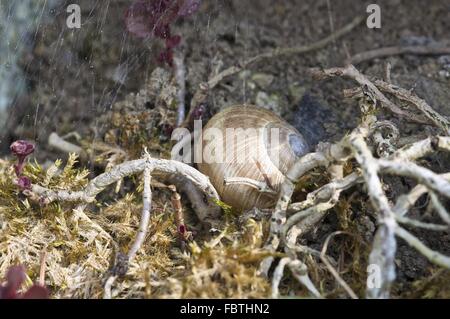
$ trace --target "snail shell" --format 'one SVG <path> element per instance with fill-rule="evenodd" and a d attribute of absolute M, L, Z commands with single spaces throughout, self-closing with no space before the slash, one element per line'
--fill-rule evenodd
<path fill-rule="evenodd" d="M 253 207 L 262 208 L 268 208 L 274 205 L 275 203 L 286 173 L 297 159 L 308 152 L 308 146 L 304 138 L 297 130 L 275 114 L 265 109 L 249 105 L 239 105 L 229 107 L 212 117 L 203 129 L 201 141 L 197 145 L 202 145 L 201 152 L 202 160 L 198 165 L 198 169 L 204 174 L 210 177 L 211 182 L 218 192 L 222 200 L 236 209 L 245 210 Z M 205 154 L 213 148 L 209 144 L 214 140 L 207 136 L 210 129 L 217 132 L 222 133 L 222 137 L 215 141 L 223 150 L 223 161 L 205 161 Z M 261 185 L 267 185 L 270 192 L 261 192 L 261 189 L 244 182 L 246 180 L 255 181 Z M 197 155 L 200 150 L 196 147 Z M 230 183 L 231 179 L 236 182 Z M 229 133 L 234 131 L 234 135 Z M 214 139 L 218 138 L 215 134 Z"/>

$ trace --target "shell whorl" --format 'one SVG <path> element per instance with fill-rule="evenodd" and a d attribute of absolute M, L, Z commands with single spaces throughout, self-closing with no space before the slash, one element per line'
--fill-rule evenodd
<path fill-rule="evenodd" d="M 281 185 L 285 178 L 285 174 L 296 160 L 308 151 L 308 147 L 303 137 L 297 130 L 275 114 L 265 109 L 249 105 L 229 107 L 212 117 L 203 129 L 203 134 L 200 142 L 202 155 L 215 148 L 208 144 L 215 143 L 222 146 L 223 154 L 213 151 L 216 160 L 208 163 L 203 155 L 198 167 L 201 172 L 210 177 L 211 182 L 215 187 L 224 202 L 240 210 L 248 209 L 253 207 L 266 208 L 273 206 L 275 202 Z M 274 193 L 263 193 L 251 186 L 244 184 L 228 184 L 224 182 L 231 178 L 244 178 L 267 184 L 272 189 Z M 207 133 L 213 128 L 222 133 L 222 138 L 216 140 Z M 216 161 L 222 157 L 222 161 Z"/>

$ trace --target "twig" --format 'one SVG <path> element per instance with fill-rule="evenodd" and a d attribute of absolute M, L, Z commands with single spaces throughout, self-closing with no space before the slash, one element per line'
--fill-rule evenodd
<path fill-rule="evenodd" d="M 231 67 L 223 71 L 208 81 L 208 88 L 213 88 L 222 80 L 227 77 L 235 74 L 247 68 L 251 65 L 262 61 L 266 59 L 271 59 L 286 55 L 290 55 L 301 54 L 321 49 L 334 41 L 350 32 L 364 20 L 361 16 L 355 18 L 348 24 L 335 32 L 333 32 L 328 36 L 321 40 L 312 44 L 294 47 L 284 48 L 278 48 L 272 51 L 255 56 L 246 60 L 239 65 Z"/>
<path fill-rule="evenodd" d="M 306 172 L 316 167 L 325 165 L 329 162 L 322 153 L 311 153 L 304 156 L 295 164 L 293 166 L 286 175 L 286 180 L 281 186 L 279 197 L 273 214 L 272 214 L 270 226 L 270 233 L 265 246 L 269 251 L 275 251 L 278 247 L 280 243 L 280 237 L 286 218 L 286 213 L 288 205 L 294 190 L 294 183 Z M 273 257 L 268 257 L 261 262 L 260 271 L 261 274 L 267 277 L 269 269 L 273 261 Z"/>
<path fill-rule="evenodd" d="M 206 83 L 202 83 L 194 94 L 193 98 L 190 105 L 190 110 L 187 118 L 192 118 L 192 113 L 196 107 L 205 101 L 207 97 L 207 92 L 215 87 L 224 79 L 238 73 L 252 65 L 267 59 L 271 59 L 286 55 L 301 54 L 321 49 L 330 43 L 345 35 L 351 31 L 363 21 L 365 17 L 359 16 L 355 18 L 347 25 L 319 41 L 312 44 L 301 46 L 285 48 L 280 48 L 264 53 L 258 55 L 241 62 L 237 65 L 232 66 L 222 71 L 218 74 L 209 79 Z"/>
<path fill-rule="evenodd" d="M 272 280 L 272 298 L 279 298 L 279 285 L 283 276 L 284 270 L 287 265 L 291 271 L 293 275 L 311 294 L 317 298 L 323 298 L 319 292 L 312 282 L 307 273 L 307 266 L 302 262 L 298 260 L 294 260 L 289 257 L 283 257 L 279 262 L 274 272 Z"/>
<path fill-rule="evenodd" d="M 444 222 L 450 225 L 450 217 L 449 213 L 439 200 L 437 196 L 434 192 L 430 192 L 431 202 L 436 211 Z"/>
<path fill-rule="evenodd" d="M 273 251 L 278 247 L 280 236 L 291 259 L 296 257 L 293 253 L 301 250 L 296 249 L 295 238 L 302 233 L 302 226 L 296 225 L 300 222 L 304 223 L 309 218 L 320 218 L 320 214 L 334 206 L 339 198 L 340 191 L 361 182 L 360 172 L 355 172 L 344 178 L 339 179 L 340 174 L 334 173 L 334 179 L 328 184 L 308 195 L 306 201 L 288 206 L 295 182 L 308 171 L 318 166 L 326 166 L 333 162 L 345 161 L 352 157 L 346 148 L 353 150 L 356 159 L 361 168 L 366 186 L 373 205 L 379 214 L 379 228 L 376 234 L 369 262 L 380 266 L 381 280 L 381 286 L 367 289 L 367 296 L 373 298 L 385 298 L 389 296 L 390 285 L 395 278 L 394 258 L 396 249 L 395 230 L 398 226 L 396 221 L 424 228 L 435 230 L 445 230 L 447 226 L 424 223 L 406 218 L 401 217 L 398 211 L 406 209 L 404 204 L 397 206 L 395 210 L 391 208 L 385 195 L 378 174 L 385 173 L 411 177 L 424 184 L 424 188 L 433 190 L 450 198 L 450 184 L 445 178 L 417 165 L 411 161 L 439 150 L 449 151 L 449 138 L 440 136 L 428 138 L 406 146 L 390 155 L 384 158 L 377 159 L 372 156 L 368 146 L 364 140 L 381 128 L 381 122 L 376 122 L 375 116 L 366 116 L 362 124 L 340 142 L 322 148 L 314 153 L 307 154 L 296 163 L 287 174 L 288 177 L 282 185 L 277 205 L 271 220 L 271 233 L 269 237 L 267 248 Z M 261 265 L 260 271 L 265 275 L 273 259 L 267 258 Z M 286 221 L 286 207 L 298 210 Z M 343 166 L 337 165 L 332 165 L 336 168 Z M 287 235 L 289 229 L 291 233 Z"/>
<path fill-rule="evenodd" d="M 249 186 L 253 188 L 258 190 L 259 192 L 264 193 L 268 195 L 277 195 L 277 192 L 272 188 L 265 182 L 261 182 L 253 179 L 242 177 L 225 177 L 224 182 L 225 185 L 229 185 L 238 184 Z"/>
<path fill-rule="evenodd" d="M 272 281 L 272 298 L 278 298 L 279 294 L 279 285 L 283 277 L 285 266 L 292 260 L 288 257 L 283 257 L 279 262 L 277 266 L 274 271 Z"/>
<path fill-rule="evenodd" d="M 127 176 L 133 175 L 142 172 L 147 165 L 152 166 L 152 174 L 163 175 L 178 174 L 183 176 L 190 181 L 205 194 L 209 198 L 220 199 L 213 185 L 209 182 L 209 178 L 202 174 L 192 167 L 177 161 L 149 158 L 151 159 L 141 159 L 125 162 L 114 167 L 110 170 L 92 179 L 84 189 L 80 191 L 52 190 L 38 185 L 33 184 L 31 188 L 32 192 L 44 198 L 47 203 L 58 200 L 59 201 L 83 202 L 88 203 L 95 201 L 95 197 L 108 186 L 122 179 Z"/>
<path fill-rule="evenodd" d="M 41 253 L 40 260 L 40 264 L 39 281 L 39 285 L 44 286 L 45 286 L 45 281 L 46 265 L 48 253 L 46 249 L 47 248 L 44 248 Z"/>
<path fill-rule="evenodd" d="M 151 193 L 151 167 L 147 166 L 144 170 L 143 177 L 144 181 L 143 196 L 143 207 L 139 227 L 135 240 L 133 244 L 128 253 L 128 260 L 131 261 L 134 257 L 139 249 L 141 248 L 148 230 L 150 220 L 151 202 L 152 198 Z"/>
<path fill-rule="evenodd" d="M 112 287 L 114 283 L 117 278 L 117 276 L 112 275 L 114 276 L 109 276 L 106 281 L 104 287 L 104 292 L 103 299 L 111 299 L 112 297 Z"/>
<path fill-rule="evenodd" d="M 323 143 L 318 145 L 316 152 L 307 154 L 300 158 L 289 170 L 286 174 L 286 178 L 280 189 L 278 200 L 271 218 L 270 233 L 266 243 L 265 248 L 271 251 L 275 251 L 280 244 L 280 236 L 283 236 L 283 231 L 287 231 L 284 227 L 286 220 L 286 214 L 290 200 L 292 196 L 296 182 L 307 172 L 319 166 L 326 167 L 330 165 L 330 163 L 343 161 L 349 158 L 350 154 L 348 148 L 341 143 L 331 144 Z M 260 264 L 260 273 L 266 277 L 273 261 L 273 257 L 268 257 Z M 331 200 L 320 208 L 320 212 L 324 212 L 329 209 Z"/>
<path fill-rule="evenodd" d="M 356 171 L 348 175 L 344 178 L 340 179 L 334 179 L 329 183 L 312 192 L 307 195 L 307 199 L 302 202 L 298 203 L 293 203 L 288 206 L 288 213 L 292 213 L 303 210 L 319 203 L 327 201 L 331 199 L 333 194 L 338 190 L 342 191 L 348 189 L 357 184 L 363 182 L 363 180 L 360 172 Z"/>
<path fill-rule="evenodd" d="M 370 298 L 389 298 L 391 284 L 395 278 L 395 266 L 394 259 L 397 246 L 396 235 L 401 237 L 435 263 L 448 268 L 450 258 L 431 250 L 402 229 L 397 222 L 432 230 L 447 230 L 448 226 L 420 222 L 403 216 L 422 194 L 430 191 L 450 198 L 450 185 L 447 174 L 439 175 L 414 163 L 415 160 L 440 150 L 450 152 L 450 136 L 434 136 L 412 143 L 396 151 L 395 145 L 399 137 L 399 131 L 392 122 L 378 121 L 376 117 L 377 101 L 381 100 L 383 105 L 395 113 L 416 120 L 422 120 L 417 115 L 401 109 L 387 99 L 375 85 L 351 65 L 344 68 L 336 68 L 312 71 L 319 78 L 334 76 L 346 76 L 357 81 L 364 88 L 349 93 L 361 93 L 360 105 L 363 114 L 362 123 L 340 141 L 334 144 L 321 144 L 314 153 L 307 154 L 296 162 L 287 173 L 284 181 L 271 219 L 270 232 L 265 248 L 274 253 L 282 242 L 289 258 L 294 262 L 303 263 L 295 256 L 296 252 L 305 252 L 296 242 L 297 237 L 302 233 L 303 225 L 310 218 L 314 224 L 314 220 L 337 203 L 341 190 L 361 182 L 361 174 L 372 204 L 378 215 L 379 226 L 374 238 L 373 246 L 369 258 L 369 264 L 379 266 L 378 286 L 369 285 L 368 279 L 366 295 Z M 295 184 L 302 175 L 319 166 L 326 166 L 332 175 L 332 182 L 309 194 L 304 202 L 289 205 Z M 414 178 L 419 184 L 408 195 L 398 197 L 396 205 L 392 208 L 384 192 L 380 174 L 389 174 Z M 343 178 L 343 163 L 354 157 L 361 171 L 357 171 Z M 441 119 L 431 107 L 421 105 L 418 109 L 429 116 L 423 120 L 428 122 L 433 118 Z M 260 264 L 260 273 L 266 276 L 273 260 L 270 256 Z M 449 216 L 436 196 L 434 205 L 445 221 Z M 370 141 L 371 137 L 381 158 L 375 158 L 366 140 Z M 281 276 L 281 270 L 286 264 L 278 266 L 277 276 Z M 333 268 L 332 273 L 345 288 L 336 273 Z M 442 128 L 442 122 L 432 121 L 435 125 Z M 307 272 L 307 266 L 303 264 L 303 274 Z M 281 278 L 277 277 L 273 284 L 277 285 Z M 288 208 L 292 215 L 286 220 Z M 383 143 L 388 148 L 379 150 Z M 291 267 L 293 263 L 286 263 Z"/>
<path fill-rule="evenodd" d="M 337 235 L 344 234 L 350 235 L 352 234 L 342 231 L 338 231 L 331 233 L 326 239 L 322 248 L 320 257 L 322 261 L 335 278 L 336 280 L 344 289 L 349 295 L 352 299 L 358 299 L 357 295 L 355 293 L 342 278 L 337 271 L 332 265 L 329 261 L 326 255 L 327 248 L 331 238 Z"/>
<path fill-rule="evenodd" d="M 48 145 L 52 148 L 54 148 L 61 151 L 65 153 L 74 153 L 80 156 L 85 158 L 86 154 L 83 149 L 79 146 L 66 141 L 56 133 L 54 132 L 53 132 L 49 135 L 48 140 Z"/>
<path fill-rule="evenodd" d="M 419 228 L 432 230 L 437 231 L 448 231 L 449 227 L 445 225 L 441 225 L 429 223 L 426 223 L 398 215 L 395 215 L 395 218 L 399 223 Z"/>
<path fill-rule="evenodd" d="M 143 245 L 149 227 L 152 195 L 151 192 L 151 174 L 152 168 L 150 164 L 148 162 L 143 172 L 144 187 L 143 188 L 143 207 L 137 235 L 133 243 L 126 256 L 122 256 L 120 252 L 117 253 L 118 255 L 114 264 L 112 274 L 107 278 L 104 289 L 104 299 L 111 299 L 111 289 L 113 284 L 117 278 L 117 276 L 124 276 L 128 269 L 129 262 L 133 260 L 136 254 Z M 146 159 L 150 160 L 151 159 L 147 152 Z"/>
<path fill-rule="evenodd" d="M 450 258 L 439 253 L 429 248 L 425 245 L 416 237 L 401 227 L 397 227 L 395 230 L 396 235 L 397 235 L 407 242 L 411 246 L 417 250 L 423 255 L 431 262 L 435 264 L 445 268 L 450 269 Z"/>
<path fill-rule="evenodd" d="M 288 266 L 291 271 L 293 276 L 304 286 L 308 289 L 309 292 L 313 294 L 316 298 L 323 298 L 320 293 L 314 285 L 308 275 L 307 270 L 307 266 L 301 261 L 297 259 L 288 263 Z"/>
<path fill-rule="evenodd" d="M 178 106 L 176 126 L 178 127 L 182 124 L 185 119 L 185 106 L 186 84 L 186 73 L 184 61 L 184 58 L 181 54 L 174 57 L 175 75 L 178 86 L 177 98 L 178 100 Z"/>
<path fill-rule="evenodd" d="M 385 82 L 380 80 L 375 80 L 374 83 L 381 91 L 392 94 L 401 100 L 408 102 L 412 104 L 419 110 L 431 121 L 438 127 L 444 130 L 445 134 L 450 134 L 449 128 L 450 126 L 450 122 L 448 119 L 441 115 L 432 108 L 422 99 L 417 96 L 411 92 L 402 88 Z"/>
<path fill-rule="evenodd" d="M 296 225 L 301 221 L 314 214 L 316 214 L 320 212 L 318 208 L 314 206 L 298 212 L 291 216 L 287 220 L 283 225 L 282 231 L 281 234 L 281 239 L 286 242 L 290 242 L 292 244 L 296 243 L 295 242 L 295 241 L 291 239 L 287 240 L 287 234 L 289 230 L 291 230 L 292 227 Z M 306 232 L 304 228 L 299 228 L 296 230 L 297 236 L 301 233 L 305 233 Z"/>
<path fill-rule="evenodd" d="M 392 161 L 381 159 L 379 159 L 377 163 L 380 170 L 384 172 L 402 176 L 409 177 L 416 179 L 419 183 L 424 185 L 435 192 L 447 197 L 450 198 L 450 183 L 449 181 L 428 169 L 420 166 L 412 162 L 406 162 Z"/>
<path fill-rule="evenodd" d="M 445 150 L 445 140 L 449 138 L 439 137 L 431 137 L 406 145 L 395 152 L 391 155 L 388 159 L 400 161 L 413 161 L 417 159 L 428 155 L 438 150 Z"/>
<path fill-rule="evenodd" d="M 298 160 L 289 170 L 286 174 L 286 178 L 280 189 L 278 200 L 271 218 L 270 232 L 264 248 L 274 252 L 280 244 L 280 235 L 282 239 L 288 230 L 283 227 L 286 221 L 286 214 L 290 200 L 294 190 L 294 184 L 307 172 L 319 166 L 326 167 L 332 162 L 337 162 L 345 160 L 349 158 L 350 154 L 347 148 L 340 143 L 332 144 L 323 143 L 318 145 L 316 152 L 307 154 Z M 260 273 L 266 277 L 273 261 L 273 257 L 268 257 L 260 264 Z M 333 206 L 331 199 L 330 201 L 321 206 L 319 211 L 323 213 Z"/>
<path fill-rule="evenodd" d="M 431 46 L 406 46 L 402 47 L 398 46 L 386 47 L 378 49 L 368 51 L 356 54 L 350 58 L 346 63 L 355 65 L 365 61 L 371 60 L 377 58 L 382 58 L 390 56 L 410 54 L 413 55 L 443 55 L 450 54 L 450 47 L 445 47 L 437 45 Z"/>
<path fill-rule="evenodd" d="M 145 154 L 144 158 L 137 160 L 125 162 L 112 168 L 108 171 L 92 179 L 82 191 L 53 190 L 37 185 L 31 185 L 31 190 L 27 190 L 26 194 L 30 197 L 43 199 L 40 203 L 49 203 L 56 200 L 61 201 L 70 201 L 81 202 L 80 208 L 73 211 L 82 217 L 90 220 L 84 213 L 82 209 L 86 204 L 95 201 L 97 195 L 104 190 L 108 186 L 128 176 L 143 172 L 144 179 L 143 202 L 143 209 L 138 231 L 136 238 L 127 255 L 123 255 L 118 249 L 113 239 L 112 242 L 115 246 L 117 253 L 115 262 L 111 274 L 108 278 L 105 285 L 105 298 L 110 298 L 111 294 L 111 287 L 117 277 L 126 274 L 130 260 L 132 260 L 144 242 L 149 223 L 151 204 L 151 178 L 152 174 L 171 176 L 174 175 L 181 175 L 205 194 L 208 198 L 218 200 L 219 198 L 217 192 L 210 182 L 208 177 L 202 174 L 193 168 L 183 163 L 169 160 L 152 159 L 145 149 Z M 219 211 L 212 210 L 209 214 L 217 214 Z M 218 216 L 207 216 L 204 217 L 214 218 Z M 103 233 L 105 231 L 98 226 Z M 109 239 L 112 238 L 106 233 Z"/>
<path fill-rule="evenodd" d="M 396 249 L 396 241 L 394 231 L 397 225 L 391 208 L 383 190 L 381 182 L 378 176 L 378 165 L 376 161 L 373 157 L 363 138 L 364 134 L 363 132 L 354 131 L 350 136 L 349 141 L 355 151 L 355 157 L 361 167 L 370 198 L 373 206 L 379 214 L 379 221 L 380 225 L 376 233 L 372 250 L 369 257 L 369 264 L 374 264 L 379 266 L 381 275 L 379 287 L 372 287 L 367 289 L 367 296 L 370 298 L 388 298 L 391 284 L 395 279 L 395 265 L 394 261 Z"/>
<path fill-rule="evenodd" d="M 390 62 L 386 62 L 388 63 L 385 63 L 384 74 L 385 81 L 390 84 L 392 83 L 391 74 L 392 66 Z"/>
<path fill-rule="evenodd" d="M 182 243 L 187 243 L 188 241 L 192 239 L 192 232 L 189 232 L 185 223 L 184 219 L 182 206 L 181 202 L 181 198 L 176 189 L 175 185 L 171 185 L 170 184 L 169 189 L 173 192 L 171 198 L 171 202 L 175 212 L 175 221 L 179 238 Z"/>
<path fill-rule="evenodd" d="M 332 12 L 330 0 L 327 0 L 327 8 L 328 16 L 330 27 L 332 34 L 336 33 L 335 32 L 334 22 Z M 334 48 L 337 52 L 337 46 L 336 39 L 333 39 L 333 42 Z"/>
<path fill-rule="evenodd" d="M 333 68 L 322 70 L 315 68 L 310 70 L 311 74 L 318 80 L 337 76 L 350 78 L 356 81 L 363 87 L 367 88 L 382 104 L 385 107 L 395 114 L 418 123 L 430 123 L 430 120 L 422 116 L 413 113 L 403 109 L 398 106 L 392 102 L 378 89 L 376 85 L 369 80 L 366 76 L 361 73 L 352 65 L 348 65 L 343 68 Z"/>
<path fill-rule="evenodd" d="M 345 178 L 343 178 L 343 165 L 339 164 L 332 164 L 328 169 L 329 173 L 334 181 L 307 195 L 307 199 L 297 206 L 310 207 L 310 208 L 300 211 L 289 217 L 282 229 L 282 240 L 285 244 L 288 251 L 296 244 L 297 237 L 306 233 L 312 230 L 314 226 L 318 224 L 324 217 L 329 210 L 335 206 L 339 199 L 341 192 L 349 187 L 358 181 L 359 177 L 357 172 L 351 174 Z M 292 208 L 293 204 L 289 207 Z"/>

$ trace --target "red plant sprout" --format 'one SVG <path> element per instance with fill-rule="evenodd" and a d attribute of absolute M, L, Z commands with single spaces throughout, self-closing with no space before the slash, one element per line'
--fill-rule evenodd
<path fill-rule="evenodd" d="M 205 115 L 207 109 L 206 106 L 207 105 L 201 104 L 197 106 L 196 106 L 193 111 L 192 114 L 193 120 L 202 120 Z"/>
<path fill-rule="evenodd" d="M 18 163 L 14 166 L 16 174 L 18 177 L 20 176 L 24 166 L 25 158 L 32 153 L 33 153 L 35 148 L 33 144 L 29 142 L 23 140 L 20 140 L 13 142 L 10 147 L 11 152 L 18 158 Z"/>
<path fill-rule="evenodd" d="M 24 140 L 19 140 L 12 143 L 10 147 L 11 152 L 18 158 L 17 164 L 14 164 L 14 168 L 16 176 L 18 177 L 17 184 L 21 190 L 26 190 L 31 188 L 31 183 L 30 179 L 22 175 L 23 169 L 25 162 L 26 157 L 34 152 L 35 148 L 34 144 Z"/>
<path fill-rule="evenodd" d="M 182 225 L 179 225 L 178 230 L 178 231 L 180 234 L 180 235 L 184 237 L 186 233 L 186 227 L 183 223 Z"/>
<path fill-rule="evenodd" d="M 17 184 L 21 190 L 31 190 L 31 181 L 28 177 L 22 176 L 20 176 L 17 181 Z"/>
<path fill-rule="evenodd" d="M 0 286 L 0 299 L 49 299 L 49 292 L 47 288 L 43 286 L 35 284 L 23 293 L 16 292 L 20 289 L 26 278 L 25 269 L 22 265 L 10 267 L 6 275 L 6 283 Z"/>
<path fill-rule="evenodd" d="M 173 66 L 173 50 L 181 43 L 181 37 L 178 35 L 172 35 L 170 25 L 175 22 L 178 18 L 190 16 L 197 11 L 201 3 L 201 0 L 135 0 L 128 9 L 125 16 L 125 23 L 128 31 L 140 38 L 147 38 L 153 36 L 161 39 L 165 41 L 165 49 L 159 55 L 158 59 L 161 63 L 166 62 L 168 65 Z"/>
<path fill-rule="evenodd" d="M 33 153 L 35 148 L 33 144 L 27 141 L 22 140 L 18 140 L 18 141 L 13 142 L 10 147 L 11 152 L 15 155 L 19 157 L 24 159 L 24 158 L 32 153 Z"/>

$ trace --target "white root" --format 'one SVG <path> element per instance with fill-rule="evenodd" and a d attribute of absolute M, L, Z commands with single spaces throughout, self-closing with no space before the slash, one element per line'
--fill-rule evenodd
<path fill-rule="evenodd" d="M 272 298 L 278 298 L 279 296 L 279 285 L 283 276 L 285 267 L 291 260 L 289 257 L 283 257 L 279 262 L 274 272 L 272 280 Z"/>
<path fill-rule="evenodd" d="M 275 196 L 277 195 L 277 193 L 274 189 L 270 188 L 267 184 L 268 183 L 258 181 L 250 178 L 240 177 L 226 177 L 224 181 L 225 185 L 239 184 L 249 186 L 258 190 L 259 192 L 264 193 Z"/>
<path fill-rule="evenodd" d="M 450 225 L 450 214 L 439 200 L 437 195 L 433 192 L 430 192 L 431 201 L 436 211 L 444 222 Z"/>
<path fill-rule="evenodd" d="M 445 268 L 450 269 L 450 258 L 436 251 L 429 248 L 424 244 L 416 237 L 401 227 L 397 227 L 395 230 L 396 235 L 397 235 L 407 242 L 408 244 L 416 249 L 423 255 L 431 262 L 435 264 Z"/>
<path fill-rule="evenodd" d="M 298 160 L 288 173 L 286 181 L 282 185 L 276 206 L 272 215 L 270 233 L 265 248 L 274 252 L 282 243 L 291 260 L 299 261 L 295 253 L 307 253 L 306 249 L 296 242 L 298 236 L 302 234 L 328 210 L 332 208 L 339 199 L 340 192 L 360 183 L 364 183 L 372 204 L 378 215 L 378 229 L 375 236 L 368 264 L 378 265 L 380 272 L 380 285 L 376 287 L 368 284 L 366 292 L 368 298 L 388 298 L 390 294 L 390 287 L 395 278 L 395 266 L 394 259 L 397 245 L 396 236 L 400 237 L 435 264 L 450 269 L 450 258 L 425 246 L 420 240 L 398 225 L 398 223 L 434 231 L 449 231 L 450 214 L 439 199 L 438 195 L 450 199 L 450 173 L 438 174 L 414 162 L 419 159 L 439 151 L 450 152 L 450 136 L 434 136 L 415 141 L 397 150 L 391 140 L 399 138 L 398 130 L 390 121 L 387 126 L 394 136 L 386 139 L 381 132 L 381 128 L 386 126 L 373 115 L 365 115 L 360 125 L 338 143 L 324 146 Z M 356 95 L 369 100 L 361 103 L 362 114 L 371 114 L 378 100 L 383 106 L 395 114 L 415 122 L 432 124 L 449 134 L 449 120 L 432 109 L 427 103 L 410 92 L 382 81 L 372 82 L 352 66 L 324 70 L 312 69 L 313 75 L 319 79 L 338 76 L 348 77 L 359 83 L 363 89 L 347 90 L 347 95 Z M 290 204 L 295 183 L 306 173 L 317 167 L 332 167 L 345 162 L 352 158 L 356 159 L 359 167 L 347 176 L 333 176 L 331 181 L 308 195 L 306 201 Z M 409 193 L 399 196 L 392 206 L 385 194 L 381 178 L 382 174 L 409 177 L 418 183 Z M 405 216 L 421 196 L 429 193 L 432 207 L 447 225 L 425 223 Z M 384 95 L 382 91 L 414 106 L 422 114 L 417 114 L 399 107 Z M 322 260 L 332 272 L 337 281 L 352 297 L 356 297 L 324 256 Z M 267 276 L 274 258 L 268 257 L 261 263 L 260 270 L 263 275 Z M 275 269 L 277 278 L 273 283 L 273 288 L 281 281 L 282 269 L 290 264 L 285 260 L 283 265 Z M 375 158 L 368 143 L 371 137 L 380 158 Z"/>
<path fill-rule="evenodd" d="M 151 167 L 147 166 L 144 170 L 143 176 L 144 174 L 143 203 L 143 207 L 139 227 L 138 233 L 134 242 L 128 253 L 128 258 L 129 260 L 133 259 L 139 249 L 141 248 L 144 241 L 147 233 L 150 221 L 151 199 L 152 201 L 151 192 L 151 186 L 150 188 L 151 180 Z"/>
<path fill-rule="evenodd" d="M 378 175 L 379 166 L 376 159 L 372 155 L 363 138 L 363 135 L 356 132 L 351 136 L 349 140 L 355 151 L 355 157 L 362 168 L 364 178 L 372 204 L 379 214 L 379 221 L 380 225 L 375 235 L 373 246 L 369 258 L 369 264 L 376 265 L 379 267 L 381 274 L 379 287 L 368 287 L 366 295 L 370 298 L 388 298 L 391 284 L 395 279 L 395 265 L 394 261 L 396 249 L 395 229 L 397 225 L 394 214 L 384 193 L 382 185 Z"/>
<path fill-rule="evenodd" d="M 308 290 L 314 297 L 319 298 L 323 298 L 322 296 L 311 280 L 309 276 L 308 277 L 307 266 L 303 262 L 297 259 L 296 259 L 289 262 L 288 266 L 291 271 L 293 276 L 305 287 L 308 289 Z"/>
<path fill-rule="evenodd" d="M 78 201 L 88 203 L 95 201 L 96 196 L 110 185 L 115 183 L 127 176 L 134 175 L 143 172 L 145 167 L 148 165 L 152 166 L 151 174 L 160 175 L 166 175 L 175 174 L 184 176 L 206 195 L 211 198 L 219 199 L 217 192 L 210 182 L 208 177 L 202 174 L 195 169 L 183 163 L 176 161 L 150 158 L 148 159 L 141 159 L 125 162 L 114 167 L 110 170 L 92 179 L 84 189 L 80 191 L 51 190 L 38 185 L 32 185 L 32 192 L 44 198 L 47 202 L 60 201 Z"/>

